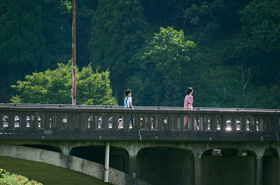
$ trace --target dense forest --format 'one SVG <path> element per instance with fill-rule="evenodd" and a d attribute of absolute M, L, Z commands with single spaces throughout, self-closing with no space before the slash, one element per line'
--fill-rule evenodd
<path fill-rule="evenodd" d="M 77 43 L 77 67 L 82 68 L 90 65 L 93 71 L 110 71 L 110 80 L 114 96 L 119 105 L 123 105 L 123 93 L 126 88 L 132 89 L 133 104 L 137 106 L 182 106 L 186 89 L 191 85 L 194 90 L 194 107 L 229 107 L 252 108 L 280 108 L 280 0 L 126 0 L 84 0 L 76 1 Z M 58 63 L 68 64 L 72 56 L 72 0 L 40 0 L 36 1 L 28 0 L 1 0 L 0 8 L 0 103 L 10 102 L 19 92 L 15 87 L 18 81 L 24 81 L 26 76 L 56 69 Z M 77 96 L 82 96 L 82 89 L 77 89 Z M 30 100 L 26 103 L 38 103 Z M 54 94 L 49 94 L 50 100 Z M 89 88 L 85 86 L 79 88 Z"/>

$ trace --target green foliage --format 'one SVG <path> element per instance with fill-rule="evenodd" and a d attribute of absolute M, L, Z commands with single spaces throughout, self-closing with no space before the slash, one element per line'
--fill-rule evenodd
<path fill-rule="evenodd" d="M 92 0 L 84 0 L 82 1 L 76 1 L 76 45 L 77 45 L 76 49 L 77 55 L 76 57 L 80 67 L 88 65 L 90 60 L 90 53 L 88 47 L 88 43 L 91 37 L 90 32 L 90 31 L 92 27 L 92 19 L 94 14 L 94 10 L 92 8 L 94 5 Z"/>
<path fill-rule="evenodd" d="M 71 90 L 72 86 L 72 69 L 71 60 L 67 65 L 59 63 L 57 69 L 53 70 L 48 70 L 44 72 L 35 73 L 26 76 L 26 81 L 18 81 L 16 85 L 12 85 L 12 89 L 13 87 L 19 93 L 10 100 L 15 103 L 30 103 L 53 104 L 71 104 L 72 96 Z M 83 68 L 81 72 L 79 73 L 77 68 L 77 104 L 112 105 L 117 105 L 112 95 L 112 91 L 110 87 L 109 73 L 108 71 L 100 73 L 99 74 L 97 70 L 94 75 L 90 66 Z"/>
<path fill-rule="evenodd" d="M 134 104 L 139 105 L 162 105 L 183 106 L 184 91 L 189 85 L 194 87 L 194 106 L 274 108 L 279 108 L 280 86 L 280 64 L 279 60 L 280 56 L 280 0 L 146 0 L 142 1 L 136 0 L 107 0 L 97 1 L 85 0 L 76 2 L 77 35 L 77 63 L 80 67 L 86 66 L 91 62 L 92 70 L 97 72 L 93 76 L 90 68 L 86 67 L 78 74 L 77 91 L 77 100 L 82 104 L 114 104 L 111 96 L 112 90 L 101 90 L 108 89 L 111 80 L 115 96 L 122 105 L 123 99 L 122 95 L 125 87 L 132 88 Z M 13 102 L 35 102 L 34 100 L 51 103 L 71 103 L 71 69 L 56 69 L 60 75 L 53 74 L 48 68 L 54 69 L 57 63 L 66 63 L 71 57 L 71 0 L 42 0 L 34 2 L 30 0 L 17 1 L 11 0 L 0 1 L 0 95 L 0 102 L 9 102 L 12 92 L 11 85 L 27 77 L 27 81 L 19 83 L 14 90 L 20 94 L 13 96 Z M 193 40 L 197 45 L 195 49 L 187 50 L 193 47 L 193 43 L 186 40 Z M 111 70 L 111 76 L 108 72 L 98 73 L 98 70 L 102 71 Z M 27 96 L 29 92 L 34 93 L 33 97 Z M 248 85 L 245 83 L 249 75 Z M 25 76 L 36 71 L 33 75 Z"/>
<path fill-rule="evenodd" d="M 185 89 L 185 82 L 187 75 L 185 71 L 187 67 L 187 62 L 191 60 L 188 54 L 190 49 L 195 47 L 195 43 L 185 39 L 183 30 L 177 31 L 170 27 L 165 29 L 160 27 L 160 32 L 155 34 L 155 35 L 151 41 L 145 45 L 143 51 L 139 51 L 142 53 L 136 55 L 130 63 L 138 63 L 140 70 L 135 75 L 131 77 L 128 84 L 134 91 L 135 103 L 143 105 L 166 105 L 173 106 L 182 104 L 180 99 L 178 99 L 178 95 Z"/>
<path fill-rule="evenodd" d="M 46 61 L 46 47 L 43 43 L 44 43 L 44 39 L 42 33 L 42 10 L 39 1 L 34 2 L 30 0 L 23 1 L 19 1 L 15 4 L 13 0 L 7 0 L 6 3 L 7 8 L 4 15 L 1 16 L 2 20 L 1 30 L 0 35 L 0 56 L 0 64 L 1 76 L 5 77 L 8 76 L 10 80 L 14 81 L 22 77 L 26 73 L 31 73 L 34 69 L 39 67 L 39 61 Z M 13 70 L 17 72 L 11 73 L 6 73 L 11 71 Z"/>
<path fill-rule="evenodd" d="M 26 75 L 36 71 L 43 71 L 51 67 L 55 67 L 57 62 L 67 62 L 71 55 L 71 15 L 64 3 L 65 0 L 60 1 L 54 0 L 42 0 L 38 1 L 24 0 L 22 1 L 6 0 L 0 2 L 0 25 L 1 29 L 0 36 L 0 76 L 1 80 L 0 84 L 1 94 L 0 101 L 3 102 L 4 97 L 6 102 L 11 92 L 10 85 L 15 83 L 18 80 L 23 80 Z"/>
<path fill-rule="evenodd" d="M 189 0 L 185 6 L 182 11 L 182 20 L 186 30 L 190 30 L 196 39 L 196 40 L 206 42 L 216 42 L 217 40 L 224 39 L 226 35 L 234 34 L 239 31 L 240 25 L 238 18 L 238 11 L 245 6 L 246 1 L 241 2 L 238 0 L 227 1 L 223 0 L 213 0 L 209 1 L 201 0 L 195 1 Z"/>
<path fill-rule="evenodd" d="M 279 12 L 280 6 L 280 2 L 277 0 L 253 0 L 248 6 L 241 11 L 242 18 L 241 19 L 244 25 L 242 27 L 242 32 L 241 36 L 242 40 L 240 46 L 237 51 L 238 55 L 255 56 L 260 54 L 258 53 L 266 52 L 264 53 L 278 52 L 279 54 L 280 48 L 280 16 Z"/>
<path fill-rule="evenodd" d="M 120 93 L 123 94 L 124 85 L 126 81 L 127 77 L 131 75 L 130 66 L 127 64 L 130 59 L 141 46 L 144 42 L 147 35 L 147 30 L 149 27 L 142 13 L 143 9 L 137 0 L 130 1 L 126 0 L 110 1 L 112 0 L 103 0 L 99 1 L 98 8 L 93 18 L 93 25 L 91 33 L 91 38 L 89 44 L 91 61 L 93 68 L 99 68 L 102 70 L 110 69 L 111 73 L 111 79 L 113 86 L 116 90 L 116 94 Z"/>
<path fill-rule="evenodd" d="M 42 184 L 38 182 L 33 180 L 29 180 L 29 179 L 20 175 L 15 174 L 5 171 L 7 170 L 0 169 L 0 184 L 3 185 L 29 185 L 33 184 L 37 185 L 41 185 Z"/>

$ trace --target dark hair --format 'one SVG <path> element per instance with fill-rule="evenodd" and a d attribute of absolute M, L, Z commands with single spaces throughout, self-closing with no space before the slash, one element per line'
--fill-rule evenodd
<path fill-rule="evenodd" d="M 131 91 L 132 90 L 128 89 L 126 90 L 125 91 L 125 96 L 129 96 L 127 95 L 131 93 Z"/>
<path fill-rule="evenodd" d="M 188 95 L 193 91 L 192 87 L 189 87 L 186 91 L 187 96 Z"/>

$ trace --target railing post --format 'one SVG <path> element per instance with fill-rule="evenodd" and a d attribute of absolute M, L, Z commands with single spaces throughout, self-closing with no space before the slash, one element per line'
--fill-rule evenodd
<path fill-rule="evenodd" d="M 227 131 L 226 130 L 226 127 L 227 115 L 221 115 L 221 121 L 220 125 L 221 129 L 219 129 L 223 132 Z"/>
<path fill-rule="evenodd" d="M 46 120 L 44 121 L 45 125 L 44 128 L 49 129 L 50 128 L 50 118 L 51 118 L 51 116 L 49 112 L 46 112 L 45 115 L 44 119 Z M 26 125 L 26 124 L 25 125 Z M 26 126 L 25 126 L 26 127 Z"/>
<path fill-rule="evenodd" d="M 109 124 L 109 118 L 108 113 L 103 113 L 102 116 L 102 129 L 108 130 L 109 126 L 108 128 Z"/>
<path fill-rule="evenodd" d="M 158 114 L 158 121 L 159 119 L 158 124 L 158 128 L 159 126 L 158 130 L 162 130 L 164 118 L 163 120 L 163 114 Z"/>
<path fill-rule="evenodd" d="M 185 116 L 186 115 L 182 114 L 180 116 L 180 129 L 178 130 L 183 131 L 184 129 L 184 122 Z"/>
<path fill-rule="evenodd" d="M 111 116 L 113 116 L 112 121 L 112 129 L 114 130 L 118 130 L 118 126 L 119 122 L 118 123 L 119 117 L 120 116 L 116 113 L 115 113 Z"/>
<path fill-rule="evenodd" d="M 139 114 L 137 113 L 136 112 L 133 116 L 134 120 L 133 121 L 133 129 L 138 130 L 140 129 L 139 122 Z"/>
<path fill-rule="evenodd" d="M 217 116 L 215 115 L 211 115 L 210 120 L 210 126 L 212 132 L 213 130 L 213 132 L 217 130 Z"/>
<path fill-rule="evenodd" d="M 15 114 L 16 116 L 15 112 L 11 112 L 9 115 L 9 120 L 8 125 L 9 123 L 8 128 L 12 129 L 16 128 L 14 127 L 15 123 Z"/>
<path fill-rule="evenodd" d="M 187 124 L 188 126 L 188 130 L 190 131 L 194 131 L 194 122 L 195 124 L 194 120 L 195 116 L 192 114 L 188 114 Z"/>
<path fill-rule="evenodd" d="M 167 114 L 167 122 L 168 126 L 167 127 L 168 131 L 172 131 L 174 128 L 175 118 L 174 120 L 175 116 L 171 114 Z"/>
<path fill-rule="evenodd" d="M 129 129 L 129 123 L 130 113 L 127 113 L 127 111 L 124 115 L 123 125 L 123 129 L 126 131 L 130 130 Z"/>
<path fill-rule="evenodd" d="M 84 112 L 86 113 L 82 113 L 76 114 L 79 116 L 76 119 L 78 120 L 78 124 L 78 128 L 84 130 L 84 129 L 88 129 L 88 124 L 90 117 L 89 113 Z M 71 123 L 72 121 L 75 129 L 76 127 L 77 122 L 76 124 L 75 121 L 76 123 L 75 117 L 72 117 L 71 119 Z"/>
<path fill-rule="evenodd" d="M 56 128 L 58 129 L 62 129 L 62 121 L 63 117 L 62 114 L 58 114 L 55 116 Z"/>
<path fill-rule="evenodd" d="M 146 129 L 150 131 L 151 129 L 152 131 L 151 117 L 151 115 L 150 114 L 146 114 L 147 123 L 146 126 L 147 128 Z"/>
<path fill-rule="evenodd" d="M 246 115 L 242 115 L 241 120 L 240 127 L 240 131 L 246 131 Z"/>
<path fill-rule="evenodd" d="M 231 127 L 233 132 L 237 131 L 236 130 L 236 121 L 238 116 L 232 116 L 232 120 Z"/>

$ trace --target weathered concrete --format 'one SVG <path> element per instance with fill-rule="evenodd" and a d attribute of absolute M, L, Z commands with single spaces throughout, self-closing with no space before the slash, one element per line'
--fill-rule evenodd
<path fill-rule="evenodd" d="M 2 168 L 10 172 L 11 172 L 22 175 L 35 180 L 44 184 L 45 185 L 78 185 L 82 184 L 87 185 L 106 185 L 106 183 L 102 182 L 102 181 L 87 175 L 63 168 L 52 165 L 20 159 L 0 156 L 0 168 Z"/>
<path fill-rule="evenodd" d="M 54 105 L 0 105 L 0 156 L 8 156 L 14 159 L 19 159 L 54 165 L 58 167 L 75 171 L 103 180 L 104 174 L 105 143 L 110 144 L 109 183 L 116 184 L 145 184 L 141 179 L 153 184 L 168 185 L 178 184 L 211 185 L 234 185 L 238 184 L 265 185 L 280 184 L 279 156 L 280 150 L 279 138 L 280 126 L 280 110 L 234 109 L 197 109 L 190 111 L 168 108 L 152 108 L 142 107 L 132 110 L 127 110 L 117 107 L 74 106 Z M 124 117 L 124 129 L 117 129 L 119 117 Z M 129 115 L 134 116 L 134 128 L 129 127 Z M 188 116 L 188 126 L 183 128 L 184 116 Z M 194 123 L 199 124 L 199 130 L 194 130 Z"/>
<path fill-rule="evenodd" d="M 3 156 L 13 158 L 20 159 L 37 162 L 41 163 L 48 164 L 74 171 L 93 177 L 96 179 L 103 180 L 104 176 L 104 166 L 100 164 L 89 161 L 83 159 L 68 155 L 64 155 L 60 153 L 45 150 L 34 148 L 19 146 L 13 146 L 2 144 L 0 144 L 0 156 Z M 122 185 L 126 185 L 126 180 L 134 182 L 132 181 L 138 182 L 138 180 L 129 178 L 128 175 L 112 168 L 110 168 L 109 171 L 110 174 L 109 179 L 110 184 Z M 49 182 L 51 179 L 40 179 L 41 175 L 36 175 L 35 171 L 34 174 L 26 173 L 18 173 L 20 174 L 34 177 L 40 182 Z M 77 176 L 75 181 L 83 184 L 83 180 L 79 181 L 80 175 Z M 17 171 L 17 166 L 15 166 L 15 169 L 9 167 L 8 170 L 11 170 L 12 172 Z M 139 184 L 146 184 L 143 182 L 139 181 Z M 7 169 L 4 165 L 3 164 L 3 168 Z M 43 171 L 40 172 L 43 173 Z"/>

